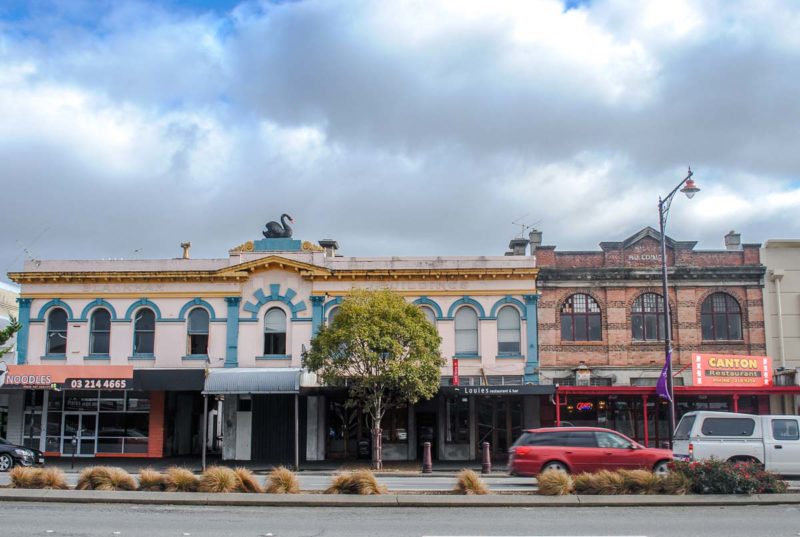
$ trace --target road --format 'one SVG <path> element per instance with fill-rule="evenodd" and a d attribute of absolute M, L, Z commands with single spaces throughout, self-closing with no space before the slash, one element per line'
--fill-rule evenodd
<path fill-rule="evenodd" d="M 420 491 L 451 490 L 455 483 L 455 478 L 446 476 L 421 476 L 395 477 L 378 477 L 379 482 L 385 484 L 391 491 L 406 491 L 415 490 Z M 488 477 L 484 479 L 491 489 L 497 491 L 530 491 L 535 490 L 535 480 L 531 478 L 501 477 Z M 322 490 L 328 487 L 331 480 L 331 476 L 321 475 L 305 475 L 299 474 L 299 478 L 302 490 Z M 68 484 L 74 486 L 77 482 L 78 474 L 71 473 L 66 475 Z M 0 485 L 6 485 L 11 482 L 7 473 L 1 473 L 0 478 Z M 258 476 L 260 480 L 264 480 L 264 476 Z"/>
<path fill-rule="evenodd" d="M 98 537 L 128 536 L 165 537 L 346 537 L 499 536 L 541 536 L 746 537 L 796 536 L 800 531 L 800 509 L 796 506 L 742 506 L 719 508 L 470 508 L 293 508 L 199 507 L 4 503 L 0 505 L 0 535 L 19 537 L 43 536 Z"/>

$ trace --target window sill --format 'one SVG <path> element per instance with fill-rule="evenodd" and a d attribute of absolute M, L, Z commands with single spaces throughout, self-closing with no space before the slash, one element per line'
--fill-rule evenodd
<path fill-rule="evenodd" d="M 631 343 L 632 345 L 647 346 L 659 346 L 663 347 L 665 343 L 665 340 L 632 340 Z M 674 339 L 673 342 L 674 344 Z"/>
<path fill-rule="evenodd" d="M 705 345 L 744 345 L 746 341 L 742 340 L 702 340 L 700 344 Z"/>
<path fill-rule="evenodd" d="M 91 355 L 84 356 L 83 359 L 92 361 L 93 360 L 110 360 L 110 355 L 108 354 L 89 354 Z"/>
<path fill-rule="evenodd" d="M 566 346 L 603 346 L 604 342 L 601 340 L 591 340 L 581 341 L 565 340 L 561 340 L 561 345 Z"/>
<path fill-rule="evenodd" d="M 65 361 L 66 359 L 66 354 L 48 354 L 41 356 L 40 359 L 45 360 L 58 360 Z"/>
<path fill-rule="evenodd" d="M 462 359 L 473 359 L 480 360 L 481 356 L 477 354 L 456 353 L 453 357 L 453 358 Z"/>
<path fill-rule="evenodd" d="M 268 355 L 256 356 L 255 359 L 258 360 L 291 360 L 291 355 L 281 354 L 276 354 L 272 355 Z"/>
<path fill-rule="evenodd" d="M 155 360 L 155 358 L 154 354 L 138 354 L 128 357 L 128 360 L 140 360 L 151 361 Z"/>
<path fill-rule="evenodd" d="M 495 359 L 524 359 L 525 357 L 524 355 L 518 354 L 498 354 Z"/>
<path fill-rule="evenodd" d="M 192 354 L 188 355 L 182 356 L 182 360 L 208 361 L 209 357 L 208 354 Z"/>

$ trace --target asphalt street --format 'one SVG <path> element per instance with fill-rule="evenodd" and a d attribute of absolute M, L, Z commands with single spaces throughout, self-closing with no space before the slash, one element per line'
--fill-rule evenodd
<path fill-rule="evenodd" d="M 700 537 L 714 536 L 737 537 L 760 537 L 797 536 L 800 532 L 800 506 L 746 506 L 715 508 L 497 508 L 303 508 L 199 507 L 112 505 L 39 504 L 11 502 L 0 504 L 0 534 L 4 537 L 54 536 L 87 537 L 139 536 L 152 537 L 341 537 L 389 536 L 393 537 L 450 536 L 583 536 Z"/>

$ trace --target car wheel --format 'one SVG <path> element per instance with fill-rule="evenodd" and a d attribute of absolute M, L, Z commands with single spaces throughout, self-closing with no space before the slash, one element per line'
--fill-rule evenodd
<path fill-rule="evenodd" d="M 665 475 L 669 473 L 668 461 L 659 461 L 653 468 L 653 472 L 658 475 Z"/>
<path fill-rule="evenodd" d="M 14 462 L 11 456 L 7 454 L 2 454 L 0 457 L 0 471 L 3 472 L 9 471 L 13 466 Z"/>
<path fill-rule="evenodd" d="M 547 471 L 551 471 L 552 470 L 561 472 L 568 473 L 568 469 L 565 464 L 557 461 L 547 462 L 542 468 L 541 471 L 543 473 Z"/>

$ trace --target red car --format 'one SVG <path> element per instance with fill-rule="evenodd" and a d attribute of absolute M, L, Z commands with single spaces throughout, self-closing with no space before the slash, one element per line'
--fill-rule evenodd
<path fill-rule="evenodd" d="M 574 473 L 621 469 L 646 469 L 661 473 L 667 472 L 667 464 L 674 458 L 671 450 L 647 448 L 617 432 L 609 429 L 589 427 L 527 429 L 509 450 L 509 471 L 512 475 L 527 476 L 534 476 L 546 470 L 554 469 Z"/>

